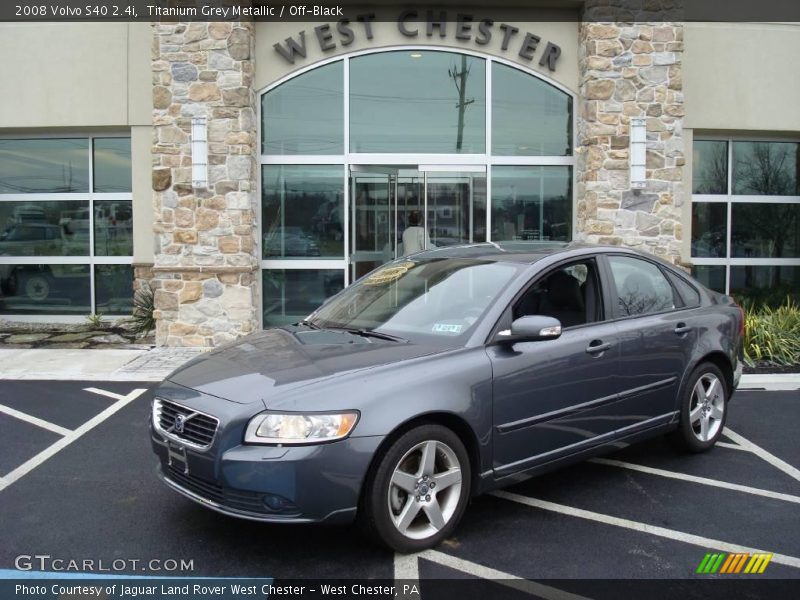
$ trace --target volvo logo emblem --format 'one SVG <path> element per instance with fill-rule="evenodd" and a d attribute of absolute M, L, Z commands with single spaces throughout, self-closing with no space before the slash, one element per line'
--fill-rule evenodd
<path fill-rule="evenodd" d="M 177 415 L 175 419 L 173 429 L 174 427 L 174 432 L 179 433 L 183 433 L 185 424 L 188 419 L 183 415 Z"/>

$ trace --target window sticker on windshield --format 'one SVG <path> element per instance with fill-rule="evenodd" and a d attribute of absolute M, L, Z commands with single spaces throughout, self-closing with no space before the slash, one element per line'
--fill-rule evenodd
<path fill-rule="evenodd" d="M 458 324 L 437 323 L 433 325 L 432 331 L 435 333 L 441 333 L 458 334 L 462 332 L 463 326 Z"/>
<path fill-rule="evenodd" d="M 364 281 L 364 285 L 380 285 L 393 282 L 399 279 L 411 268 L 416 264 L 411 261 L 406 262 L 384 268 L 367 277 Z"/>

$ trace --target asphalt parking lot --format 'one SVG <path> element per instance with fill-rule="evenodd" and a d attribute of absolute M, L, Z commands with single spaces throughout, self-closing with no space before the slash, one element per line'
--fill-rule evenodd
<path fill-rule="evenodd" d="M 251 523 L 216 514 L 172 493 L 156 480 L 148 439 L 149 383 L 0 381 L 0 559 L 0 569 L 13 569 L 17 555 L 45 554 L 59 558 L 110 562 L 116 559 L 192 559 L 194 571 L 175 575 L 252 577 L 392 578 L 460 577 L 552 579 L 630 578 L 664 579 L 706 577 L 694 573 L 707 551 L 769 552 L 775 554 L 762 577 L 800 579 L 800 446 L 796 432 L 800 418 L 800 392 L 738 392 L 731 406 L 725 442 L 709 453 L 692 456 L 679 454 L 661 438 L 473 500 L 456 534 L 436 550 L 409 557 L 396 556 L 367 542 L 354 527 L 282 526 Z"/>

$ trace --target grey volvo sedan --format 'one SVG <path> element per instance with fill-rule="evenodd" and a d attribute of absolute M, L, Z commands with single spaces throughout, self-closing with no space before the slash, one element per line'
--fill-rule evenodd
<path fill-rule="evenodd" d="M 729 400 L 741 377 L 743 314 L 731 298 L 707 290 L 681 271 L 652 256 L 616 247 L 479 244 L 424 252 L 386 264 L 345 289 L 299 323 L 256 333 L 191 361 L 170 375 L 156 390 L 152 408 L 152 445 L 160 460 L 158 475 L 167 486 L 200 504 L 224 514 L 259 521 L 289 523 L 359 521 L 370 534 L 397 551 L 417 551 L 439 543 L 454 530 L 471 496 L 649 437 L 667 433 L 689 452 L 709 450 L 722 434 Z"/>

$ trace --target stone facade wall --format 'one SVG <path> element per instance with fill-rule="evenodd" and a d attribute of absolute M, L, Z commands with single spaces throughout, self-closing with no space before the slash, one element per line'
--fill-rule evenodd
<path fill-rule="evenodd" d="M 245 22 L 154 23 L 152 58 L 153 88 L 153 199 L 156 246 L 152 283 L 155 290 L 156 344 L 176 346 L 215 346 L 252 331 L 257 327 L 257 276 L 259 266 L 256 233 L 256 100 L 252 85 L 253 75 L 254 35 L 253 24 Z M 208 187 L 201 189 L 191 186 L 191 117 L 204 115 L 208 120 Z"/>
<path fill-rule="evenodd" d="M 579 65 L 581 77 L 577 139 L 577 178 L 576 201 L 578 237 L 592 243 L 623 245 L 651 252 L 679 264 L 682 234 L 681 207 L 686 198 L 682 181 L 685 151 L 682 133 L 684 110 L 681 71 L 683 47 L 683 28 L 681 22 L 596 22 L 587 20 L 581 23 Z M 632 190 L 630 186 L 630 119 L 636 117 L 647 118 L 647 187 L 641 190 Z"/>

